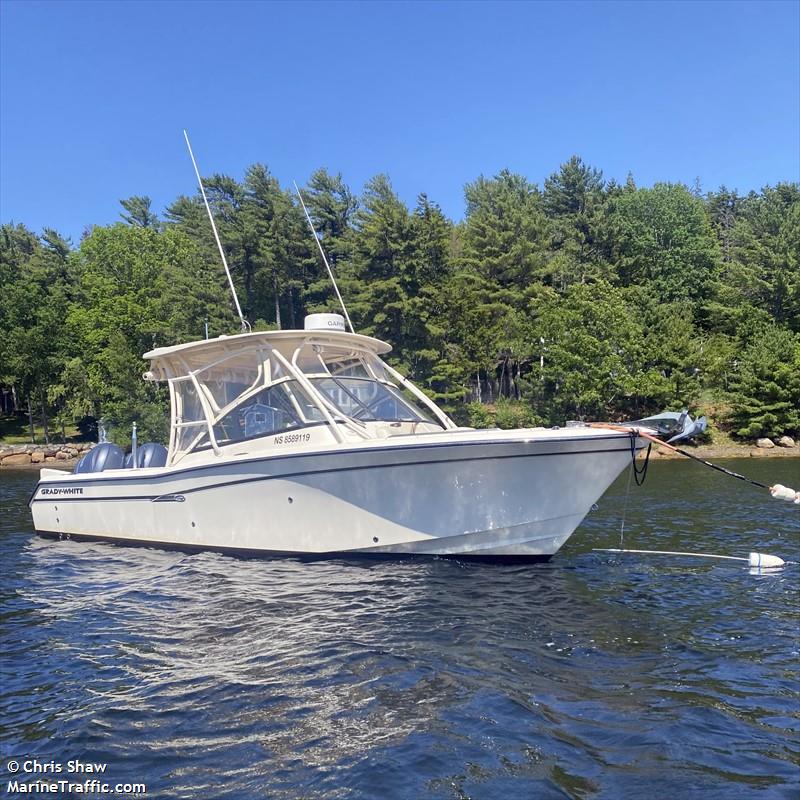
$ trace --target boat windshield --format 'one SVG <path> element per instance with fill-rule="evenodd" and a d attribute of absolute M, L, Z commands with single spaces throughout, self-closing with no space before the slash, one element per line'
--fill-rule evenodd
<path fill-rule="evenodd" d="M 396 386 L 373 379 L 360 377 L 337 377 L 311 378 L 312 384 L 339 410 L 346 416 L 361 421 L 432 422 L 431 418 L 411 401 L 404 398 Z"/>
<path fill-rule="evenodd" d="M 400 422 L 435 422 L 429 413 L 412 394 L 397 386 L 390 378 L 383 362 L 373 354 L 332 347 L 321 348 L 313 345 L 307 345 L 298 349 L 293 360 L 294 365 L 304 372 L 316 389 L 337 409 L 346 416 L 361 422 L 377 421 Z"/>
<path fill-rule="evenodd" d="M 361 423 L 377 421 L 443 424 L 433 418 L 414 394 L 393 382 L 385 364 L 374 354 L 351 348 L 312 343 L 301 343 L 289 358 L 264 345 L 225 354 L 202 367 L 169 379 L 173 401 L 173 419 L 171 449 L 173 462 L 187 453 L 321 424 L 351 420 Z"/>

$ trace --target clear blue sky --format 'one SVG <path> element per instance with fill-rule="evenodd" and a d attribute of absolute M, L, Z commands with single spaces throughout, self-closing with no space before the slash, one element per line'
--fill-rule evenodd
<path fill-rule="evenodd" d="M 157 212 L 180 194 L 194 192 L 194 179 L 180 130 L 188 127 L 203 173 L 224 172 L 239 177 L 252 162 L 265 162 L 284 185 L 305 181 L 317 166 L 340 172 L 355 191 L 376 172 L 388 172 L 397 191 L 410 205 L 423 190 L 455 220 L 464 216 L 463 184 L 506 167 L 540 183 L 574 152 L 619 181 L 631 170 L 639 184 L 700 179 L 704 190 L 724 184 L 741 192 L 800 177 L 800 4 L 793 2 L 404 3 L 132 2 L 48 2 L 0 0 L 0 222 L 22 222 L 36 230 L 48 225 L 77 240 L 85 226 L 117 220 L 121 197 L 150 194 Z"/>

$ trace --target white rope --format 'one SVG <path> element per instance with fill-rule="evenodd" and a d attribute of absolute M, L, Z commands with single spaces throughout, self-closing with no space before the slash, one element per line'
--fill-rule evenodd
<path fill-rule="evenodd" d="M 628 474 L 628 478 L 626 491 L 623 508 L 623 511 L 620 528 L 620 537 L 619 541 L 620 549 L 623 545 L 624 541 L 624 533 L 627 511 L 631 487 L 631 481 L 634 471 L 634 463 L 632 462 Z"/>

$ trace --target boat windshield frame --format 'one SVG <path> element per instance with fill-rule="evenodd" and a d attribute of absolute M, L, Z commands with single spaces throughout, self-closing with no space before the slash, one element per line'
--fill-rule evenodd
<path fill-rule="evenodd" d="M 210 353 L 208 361 L 198 365 L 196 356 L 190 362 L 180 350 L 158 358 L 159 373 L 169 383 L 171 419 L 168 464 L 172 466 L 191 453 L 210 450 L 219 456 L 228 445 L 327 424 L 336 442 L 344 442 L 348 437 L 346 431 L 362 439 L 375 438 L 367 423 L 423 423 L 447 430 L 457 427 L 443 411 L 415 386 L 383 361 L 374 350 L 350 341 L 321 343 L 301 336 L 289 349 L 272 345 L 265 337 Z"/>

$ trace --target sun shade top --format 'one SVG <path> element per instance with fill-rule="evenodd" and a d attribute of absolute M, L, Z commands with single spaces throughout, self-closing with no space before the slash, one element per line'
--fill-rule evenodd
<path fill-rule="evenodd" d="M 195 341 L 173 346 L 157 348 L 144 354 L 142 358 L 153 361 L 157 361 L 178 355 L 187 363 L 203 364 L 223 356 L 264 344 L 279 351 L 282 355 L 289 357 L 299 345 L 312 344 L 342 348 L 353 347 L 379 355 L 391 352 L 391 346 L 383 341 L 364 335 L 339 331 L 282 330 L 278 331 L 257 332 L 218 337 L 213 339 Z"/>

